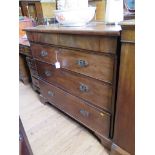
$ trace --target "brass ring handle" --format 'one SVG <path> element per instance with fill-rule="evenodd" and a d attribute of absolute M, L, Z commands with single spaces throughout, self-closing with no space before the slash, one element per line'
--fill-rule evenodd
<path fill-rule="evenodd" d="M 44 72 L 47 77 L 48 77 L 52 75 L 51 71 L 47 70 L 44 71 L 46 72 Z"/>
<path fill-rule="evenodd" d="M 78 65 L 81 67 L 85 67 L 88 66 L 88 62 L 85 60 L 79 59 L 81 60 L 77 60 L 76 63 Z"/>
<path fill-rule="evenodd" d="M 80 114 L 85 117 L 88 117 L 89 116 L 89 112 L 83 109 L 80 109 Z"/>
<path fill-rule="evenodd" d="M 89 89 L 87 85 L 81 83 L 79 88 L 81 92 L 88 92 Z"/>
<path fill-rule="evenodd" d="M 40 54 L 43 58 L 44 57 L 48 55 L 48 52 L 43 50 L 43 52 L 42 50 Z"/>

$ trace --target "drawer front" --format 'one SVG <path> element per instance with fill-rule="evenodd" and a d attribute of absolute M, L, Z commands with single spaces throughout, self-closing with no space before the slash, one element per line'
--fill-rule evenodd
<path fill-rule="evenodd" d="M 99 45 L 100 40 L 99 36 L 93 36 L 81 35 L 83 36 L 79 35 L 74 35 L 60 34 L 59 41 L 59 45 L 63 46 L 76 48 L 90 50 L 95 51 L 99 51 L 99 47 L 100 43 Z"/>
<path fill-rule="evenodd" d="M 33 85 L 34 85 L 39 88 L 39 80 L 36 78 L 32 77 L 32 81 Z"/>
<path fill-rule="evenodd" d="M 39 81 L 41 94 L 48 99 L 49 102 L 53 104 L 60 109 L 83 124 L 93 130 L 107 137 L 109 136 L 110 117 L 110 115 L 106 113 L 99 111 L 89 106 L 82 100 L 65 92 L 62 90 L 52 85 L 50 85 L 42 81 Z"/>
<path fill-rule="evenodd" d="M 111 53 L 115 54 L 116 53 L 117 45 L 117 37 L 101 37 L 100 40 L 100 51 L 103 52 L 107 53 Z"/>
<path fill-rule="evenodd" d="M 39 33 L 31 32 L 27 32 L 27 34 L 29 41 L 37 42 L 40 43 L 44 43 L 56 45 L 58 44 L 58 34 L 54 34 L 44 33 Z"/>
<path fill-rule="evenodd" d="M 31 57 L 26 57 L 26 60 L 29 67 L 32 68 L 36 70 L 36 67 L 35 60 L 30 58 Z"/>
<path fill-rule="evenodd" d="M 101 108 L 108 110 L 110 113 L 111 111 L 111 106 L 112 100 L 111 102 L 112 94 L 112 88 L 109 86 L 104 84 L 104 83 L 94 79 L 74 73 L 74 74 L 63 69 L 55 69 L 55 66 L 37 61 L 36 61 L 38 72 L 39 77 L 40 77 L 50 83 L 56 85 L 61 88 L 67 91 L 72 94 L 90 102 L 95 105 L 96 105 Z"/>
<path fill-rule="evenodd" d="M 38 77 L 38 73 L 37 70 L 30 68 L 29 67 L 30 71 L 32 77 L 33 76 L 37 78 Z"/>
<path fill-rule="evenodd" d="M 55 63 L 56 59 L 56 53 L 58 50 L 58 48 L 46 46 L 37 44 L 32 44 L 31 46 L 32 54 L 34 58 L 39 60 L 42 61 L 47 62 L 53 64 Z"/>
<path fill-rule="evenodd" d="M 44 33 L 36 32 L 38 33 L 32 32 L 27 32 L 27 34 L 29 41 L 31 41 L 39 43 L 45 43 L 53 45 L 57 45 L 74 48 L 83 49 L 100 52 L 110 53 L 114 53 L 116 52 L 117 44 L 117 37 L 99 36 L 94 36 L 96 35 L 91 36 L 89 35 L 81 35 L 83 36 L 76 34 L 77 35 L 68 34 L 64 34 L 48 33 Z"/>
<path fill-rule="evenodd" d="M 53 64 L 56 62 L 56 52 L 57 54 L 58 61 L 60 61 L 61 67 L 78 73 L 82 74 L 110 83 L 112 83 L 113 78 L 114 58 L 109 56 L 95 54 L 93 53 L 89 53 L 76 51 L 65 49 L 57 49 L 52 47 L 39 45 L 33 44 L 32 47 L 33 56 L 37 59 L 41 61 L 47 62 Z M 42 54 L 43 52 L 43 56 Z"/>
<path fill-rule="evenodd" d="M 89 50 L 101 52 L 110 53 L 116 53 L 117 43 L 117 37 L 107 37 L 93 36 L 83 35 L 81 38 L 81 35 L 74 35 L 60 34 L 59 41 L 59 45 L 63 46 L 76 48 Z"/>

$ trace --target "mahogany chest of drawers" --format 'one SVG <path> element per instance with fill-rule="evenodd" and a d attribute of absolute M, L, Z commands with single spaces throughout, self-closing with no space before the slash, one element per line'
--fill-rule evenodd
<path fill-rule="evenodd" d="M 33 59 L 35 60 L 37 72 L 33 74 L 37 74 L 39 78 L 40 93 L 40 99 L 43 103 L 48 102 L 50 103 L 88 128 L 96 134 L 100 139 L 103 144 L 109 148 L 111 147 L 113 132 L 114 120 L 115 106 L 116 86 L 118 67 L 117 63 L 119 58 L 120 27 L 110 26 L 106 26 L 100 23 L 92 26 L 84 27 L 58 27 L 57 25 L 47 26 L 42 26 L 26 29 L 27 35 L 30 42 Z M 55 67 L 56 62 L 60 62 L 60 68 Z"/>

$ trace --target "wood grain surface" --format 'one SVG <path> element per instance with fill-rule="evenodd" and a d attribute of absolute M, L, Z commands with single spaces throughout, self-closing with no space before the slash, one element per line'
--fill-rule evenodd
<path fill-rule="evenodd" d="M 19 89 L 20 89 L 19 93 L 19 107 L 20 115 L 23 125 L 26 134 L 32 149 L 34 155 L 75 155 L 108 155 L 109 153 L 94 136 L 83 127 L 56 109 L 49 105 L 44 105 L 39 101 L 38 94 L 33 91 L 30 85 L 24 85 L 20 82 Z"/>
<path fill-rule="evenodd" d="M 105 111 L 100 111 L 96 109 L 91 107 L 85 102 L 76 97 L 71 95 L 64 91 L 56 87 L 45 82 L 40 80 L 39 82 L 41 93 L 50 103 L 54 105 L 67 114 L 80 122 L 84 125 L 88 127 L 92 130 L 103 135 L 103 136 L 107 137 L 109 136 L 110 118 L 110 114 L 103 112 Z"/>
<path fill-rule="evenodd" d="M 131 155 L 135 155 L 135 38 L 135 27 L 133 19 L 132 21 L 121 23 L 122 25 L 123 33 L 122 31 L 121 42 L 122 42 L 121 49 L 120 68 L 119 75 L 118 90 L 117 97 L 115 125 L 114 134 L 114 140 L 113 140 L 116 147 L 112 147 L 112 151 L 114 149 L 113 154 L 110 155 L 115 155 L 119 154 L 124 155 L 124 151 Z"/>
<path fill-rule="evenodd" d="M 93 53 L 89 52 L 72 50 L 59 48 L 42 45 L 34 44 L 33 43 L 31 47 L 32 51 L 33 57 L 41 61 L 53 64 L 56 62 L 56 55 L 57 53 L 57 58 L 61 65 L 61 67 L 72 71 L 86 75 L 109 83 L 112 83 L 113 78 L 114 58 L 114 57 L 101 54 Z M 84 66 L 80 66 L 78 62 L 80 60 L 88 64 Z M 42 56 L 41 53 L 43 51 L 47 53 L 46 56 Z"/>
<path fill-rule="evenodd" d="M 112 87 L 100 81 L 78 74 L 73 73 L 63 69 L 55 69 L 55 66 L 53 66 L 49 64 L 38 61 L 36 61 L 36 64 L 38 69 L 38 73 L 39 77 L 50 83 L 51 83 L 63 89 L 68 92 L 85 100 L 90 102 L 90 103 L 95 105 L 101 108 L 105 109 L 110 112 L 111 112 L 112 96 Z M 46 75 L 47 71 L 52 75 Z"/>

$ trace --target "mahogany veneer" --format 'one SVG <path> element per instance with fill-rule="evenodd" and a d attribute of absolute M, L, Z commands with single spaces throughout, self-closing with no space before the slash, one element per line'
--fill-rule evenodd
<path fill-rule="evenodd" d="M 87 77 L 87 79 L 85 76 L 75 73 L 70 72 L 64 69 L 58 69 L 60 70 L 55 69 L 55 66 L 50 65 L 52 64 L 48 64 L 38 61 L 36 61 L 36 62 L 38 69 L 38 73 L 41 78 L 45 80 L 49 83 L 57 86 L 68 92 L 73 94 L 99 107 L 107 110 L 111 112 L 111 105 L 112 91 L 112 87 L 98 80 L 96 80 L 92 78 Z M 85 87 L 83 86 L 87 87 L 87 90 L 85 92 L 81 91 L 81 87 Z"/>
<path fill-rule="evenodd" d="M 88 31 L 83 31 L 88 29 L 86 28 L 66 28 L 58 27 L 53 25 L 48 27 L 44 26 L 39 26 L 34 28 L 26 29 L 27 35 L 30 42 L 33 57 L 36 62 L 37 71 L 32 69 L 30 71 L 33 76 L 39 76 L 39 81 L 42 103 L 49 102 L 61 110 L 93 131 L 101 140 L 103 144 L 110 148 L 111 144 L 111 139 L 113 135 L 112 125 L 114 117 L 115 98 L 116 88 L 117 56 L 118 50 L 119 48 L 117 43 L 119 40 L 120 30 L 113 26 L 107 26 L 98 24 Z M 61 65 L 61 69 L 56 69 L 54 65 L 57 59 Z"/>

